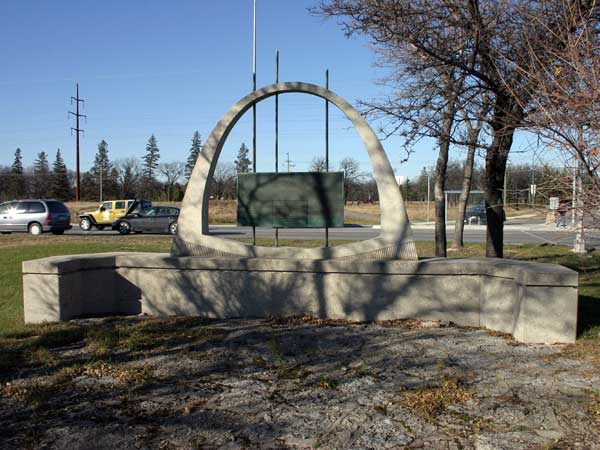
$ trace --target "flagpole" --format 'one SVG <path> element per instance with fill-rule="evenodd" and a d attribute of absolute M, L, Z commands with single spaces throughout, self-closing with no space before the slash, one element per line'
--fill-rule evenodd
<path fill-rule="evenodd" d="M 256 0 L 254 0 L 253 3 L 253 91 L 256 91 Z M 256 105 L 254 102 L 253 107 L 253 155 L 252 159 L 253 169 L 253 173 L 256 173 Z M 256 230 L 254 225 L 253 228 L 253 244 L 256 245 Z"/>

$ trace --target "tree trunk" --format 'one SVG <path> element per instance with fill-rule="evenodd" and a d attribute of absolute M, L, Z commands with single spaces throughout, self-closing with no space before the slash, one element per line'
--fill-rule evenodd
<path fill-rule="evenodd" d="M 436 167 L 434 182 L 435 214 L 435 255 L 438 257 L 447 257 L 447 252 L 446 224 L 445 217 L 446 211 L 444 194 L 446 173 L 448 160 L 450 141 L 449 137 L 451 132 L 456 110 L 453 99 L 447 105 L 444 113 L 441 134 L 439 138 L 439 152 Z"/>
<path fill-rule="evenodd" d="M 462 187 L 458 207 L 458 213 L 455 225 L 455 235 L 452 247 L 454 249 L 460 249 L 464 247 L 463 237 L 464 231 L 464 222 L 465 214 L 472 183 L 472 177 L 475 153 L 478 136 L 478 132 L 471 132 L 469 135 L 469 142 L 468 151 L 465 163 Z"/>
<path fill-rule="evenodd" d="M 498 93 L 494 105 L 494 111 L 491 125 L 493 140 L 486 154 L 486 186 L 485 199 L 487 218 L 486 257 L 503 258 L 503 240 L 504 212 L 503 197 L 505 170 L 509 152 L 513 141 L 515 127 L 522 111 L 518 111 L 516 103 L 507 96 Z"/>

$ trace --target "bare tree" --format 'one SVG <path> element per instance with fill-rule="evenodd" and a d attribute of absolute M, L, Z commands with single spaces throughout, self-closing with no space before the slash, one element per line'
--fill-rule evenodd
<path fill-rule="evenodd" d="M 359 171 L 359 162 L 351 158 L 344 158 L 339 165 L 339 170 L 344 172 L 344 196 L 346 203 L 350 198 L 351 194 L 356 185 L 360 182 L 362 176 Z"/>
<path fill-rule="evenodd" d="M 471 0 L 322 0 L 317 10 L 319 14 L 341 18 L 346 35 L 360 33 L 369 35 L 376 46 L 384 48 L 396 48 L 400 63 L 410 65 L 410 59 L 420 58 L 439 68 L 443 67 L 464 72 L 469 79 L 469 84 L 489 94 L 492 100 L 490 114 L 487 120 L 490 127 L 491 141 L 486 150 L 486 178 L 485 194 L 488 219 L 486 253 L 488 257 L 503 257 L 503 208 L 502 199 L 505 170 L 515 130 L 524 125 L 527 111 L 523 106 L 531 102 L 531 79 L 524 76 L 520 67 L 529 67 L 528 47 L 534 44 L 533 53 L 542 56 L 546 50 L 540 44 L 548 35 L 548 30 L 554 30 L 561 15 L 560 0 L 509 2 L 502 0 L 491 0 L 484 3 Z M 582 0 L 578 3 L 589 9 L 592 2 Z M 431 73 L 436 76 L 443 72 L 437 70 Z"/>
<path fill-rule="evenodd" d="M 115 161 L 115 165 L 119 173 L 119 193 L 122 198 L 135 198 L 140 192 L 140 186 L 142 174 L 142 170 L 140 162 L 137 158 L 126 158 Z"/>
<path fill-rule="evenodd" d="M 171 201 L 173 197 L 173 191 L 176 184 L 183 176 L 186 172 L 186 164 L 182 162 L 166 162 L 159 164 L 158 169 L 159 173 L 163 176 L 165 181 L 164 184 L 165 191 L 167 195 L 167 201 Z"/>
<path fill-rule="evenodd" d="M 312 172 L 324 172 L 327 170 L 325 158 L 321 157 L 314 157 L 311 162 L 309 167 L 309 171 Z"/>
<path fill-rule="evenodd" d="M 459 107 L 459 111 L 462 118 L 466 133 L 467 149 L 467 154 L 465 159 L 461 191 L 458 206 L 458 212 L 455 224 L 455 233 L 452 248 L 456 250 L 460 249 L 464 247 L 464 223 L 465 215 L 472 184 L 475 155 L 477 148 L 481 145 L 480 140 L 481 131 L 484 125 L 489 112 L 489 98 L 484 93 L 483 98 L 483 103 L 479 109 L 475 108 L 471 108 L 474 112 L 474 117 L 470 117 L 469 113 L 465 108 Z"/>
<path fill-rule="evenodd" d="M 236 165 L 230 162 L 218 162 L 215 169 L 210 187 L 211 194 L 217 199 L 223 199 L 227 197 L 233 197 L 235 191 L 236 171 Z"/>
<path fill-rule="evenodd" d="M 574 245 L 575 252 L 585 252 L 584 227 L 584 216 L 594 212 L 600 205 L 600 7 L 593 1 L 556 1 L 556 21 L 550 25 L 545 24 L 546 36 L 527 36 L 527 63 L 517 66 L 523 77 L 530 80 L 528 92 L 515 96 L 522 107 L 528 110 L 526 119 L 527 125 L 537 132 L 544 144 L 560 153 L 565 164 L 572 172 L 572 207 L 577 219 L 576 224 L 577 233 Z M 539 21 L 539 17 L 527 11 L 532 21 Z"/>

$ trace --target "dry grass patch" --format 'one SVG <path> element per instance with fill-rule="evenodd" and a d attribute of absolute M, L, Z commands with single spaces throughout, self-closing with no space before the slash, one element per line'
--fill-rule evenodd
<path fill-rule="evenodd" d="M 79 377 L 98 378 L 113 378 L 117 384 L 139 386 L 145 384 L 152 379 L 153 371 L 149 368 L 133 368 L 101 361 L 94 361 L 86 364 L 63 368 L 48 376 L 33 377 L 25 381 L 21 380 L 6 383 L 0 390 L 0 394 L 2 397 L 39 406 L 45 403 L 54 396 L 71 388 L 73 380 Z M 103 389 L 108 386 L 104 383 Z"/>
<path fill-rule="evenodd" d="M 427 419 L 432 419 L 444 412 L 450 405 L 467 402 L 473 398 L 473 394 L 465 388 L 462 382 L 455 378 L 445 378 L 441 385 L 436 387 L 430 387 L 407 391 L 401 393 L 398 402 L 401 406 L 407 407 Z"/>

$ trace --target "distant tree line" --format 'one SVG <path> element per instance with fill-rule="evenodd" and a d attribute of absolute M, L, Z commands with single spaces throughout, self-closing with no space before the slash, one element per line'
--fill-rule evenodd
<path fill-rule="evenodd" d="M 534 165 L 523 163 L 525 164 L 509 164 L 506 170 L 506 206 L 517 208 L 526 204 L 547 206 L 549 197 L 559 197 L 564 198 L 571 188 L 572 174 L 572 169 L 550 165 Z M 419 176 L 409 180 L 402 188 L 405 199 L 412 201 L 427 201 L 427 184 L 429 178 L 430 188 L 430 199 L 433 200 L 433 181 L 436 175 L 434 167 L 429 169 L 424 167 Z M 449 160 L 445 175 L 445 190 L 461 191 L 464 178 L 465 160 Z M 486 186 L 485 179 L 485 167 L 475 165 L 472 172 L 471 189 L 484 191 Z M 536 186 L 535 195 L 531 195 L 531 184 Z"/>
<path fill-rule="evenodd" d="M 160 162 L 160 151 L 156 137 L 152 134 L 147 142 L 144 156 L 140 158 L 129 157 L 112 160 L 109 155 L 109 145 L 105 140 L 101 140 L 97 148 L 92 167 L 81 175 L 81 201 L 97 201 L 120 198 L 141 198 L 168 201 L 181 201 L 197 159 L 203 148 L 201 136 L 197 130 L 192 138 L 187 161 Z M 16 148 L 13 165 L 6 167 L 0 166 L 0 201 L 27 198 L 53 198 L 64 201 L 72 201 L 75 197 L 75 172 L 67 168 L 59 148 L 51 164 L 47 152 L 39 152 L 31 168 L 23 166 L 21 150 Z M 250 172 L 251 163 L 248 147 L 242 142 L 235 162 L 219 162 L 216 167 L 213 180 L 209 187 L 211 197 L 218 199 L 233 199 L 236 194 L 236 177 L 238 173 Z"/>

